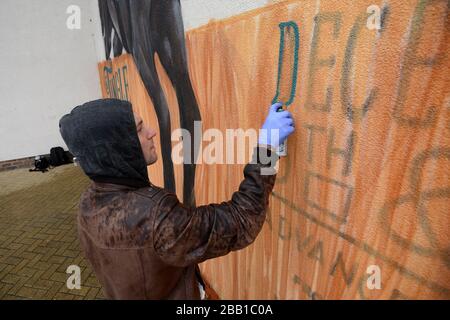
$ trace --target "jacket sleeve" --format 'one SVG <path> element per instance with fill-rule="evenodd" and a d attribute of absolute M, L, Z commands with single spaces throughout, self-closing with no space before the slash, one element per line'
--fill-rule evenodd
<path fill-rule="evenodd" d="M 230 201 L 217 204 L 212 204 L 191 208 L 182 205 L 174 194 L 168 194 L 161 200 L 154 222 L 154 232 L 153 243 L 155 251 L 163 261 L 170 265 L 179 266 L 186 266 L 204 261 L 211 258 L 225 255 L 231 251 L 242 249 L 252 243 L 262 228 L 265 218 L 270 194 L 273 188 L 276 176 L 274 166 L 278 159 L 276 153 L 265 147 L 258 146 L 255 150 L 252 162 L 246 165 L 244 169 L 244 179 L 241 183 L 238 191 L 234 192 Z M 260 160 L 261 153 L 265 156 L 265 161 Z"/>

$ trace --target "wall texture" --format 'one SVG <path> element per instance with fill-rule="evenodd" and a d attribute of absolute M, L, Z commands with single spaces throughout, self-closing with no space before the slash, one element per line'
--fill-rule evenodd
<path fill-rule="evenodd" d="M 2 115 L 0 119 L 0 134 L 2 138 L 0 150 L 0 161 L 50 153 L 51 148 L 58 145 L 66 147 L 60 135 L 58 124 L 60 117 L 77 105 L 100 97 L 100 90 L 95 68 L 98 61 L 94 35 L 99 27 L 98 9 L 92 0 L 63 1 L 45 0 L 5 0 L 1 2 L 0 21 L 0 67 L 2 74 L 0 81 L 0 94 L 2 98 L 0 108 Z M 65 11 L 73 3 L 81 8 L 81 30 L 69 30 L 66 26 L 66 21 L 69 16 Z"/>
<path fill-rule="evenodd" d="M 275 95 L 279 92 L 279 99 L 292 102 L 289 107 L 296 120 L 296 133 L 288 140 L 288 156 L 280 160 L 280 169 L 264 228 L 254 244 L 244 250 L 201 264 L 202 271 L 222 298 L 281 299 L 355 299 L 450 298 L 450 136 L 449 53 L 450 22 L 448 1 L 404 0 L 380 2 L 381 21 L 380 30 L 367 28 L 369 1 L 326 1 L 284 1 L 190 31 L 186 35 L 190 74 L 202 116 L 203 129 L 259 128 Z M 147 122 L 157 127 L 156 116 L 130 56 L 124 55 L 99 65 L 103 96 L 127 97 Z M 228 200 L 242 178 L 243 165 L 214 165 L 198 164 L 195 188 L 197 205 Z M 170 108 L 172 128 L 179 127 L 176 95 L 161 65 L 156 64 Z M 367 267 L 377 265 L 381 272 L 381 289 L 369 290 Z M 149 169 L 152 182 L 162 185 L 161 163 Z M 182 167 L 175 166 L 177 190 L 182 190 Z"/>
<path fill-rule="evenodd" d="M 189 30 L 204 25 L 213 20 L 217 20 L 227 18 L 244 12 L 250 10 L 262 7 L 269 3 L 274 2 L 273 0 L 235 0 L 231 1 L 217 0 L 180 0 L 183 14 L 184 29 Z"/>

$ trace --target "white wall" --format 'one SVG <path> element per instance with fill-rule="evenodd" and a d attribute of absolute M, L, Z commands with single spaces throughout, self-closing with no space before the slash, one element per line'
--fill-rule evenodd
<path fill-rule="evenodd" d="M 61 116 L 69 111 L 75 106 L 86 101 L 99 98 L 101 94 L 97 69 L 97 54 L 93 36 L 98 26 L 98 14 L 92 0 L 2 0 L 0 14 L 0 113 L 0 161 L 48 153 L 52 146 L 60 145 L 66 147 L 59 133 L 58 122 Z M 66 10 L 70 4 L 78 4 L 81 9 L 81 30 L 69 30 L 66 26 L 67 15 Z"/>
<path fill-rule="evenodd" d="M 260 7 L 264 6 L 269 3 L 274 2 L 273 0 L 181 0 L 182 11 L 185 30 L 196 28 L 207 23 L 212 19 L 217 20 L 226 18 Z"/>
<path fill-rule="evenodd" d="M 1 0 L 0 21 L 0 138 L 0 161 L 32 156 L 49 153 L 50 147 L 61 146 L 68 149 L 59 134 L 58 122 L 61 117 L 77 105 L 101 97 L 97 62 L 104 59 L 104 48 L 102 39 L 97 0 Z M 271 0 L 181 0 L 184 24 L 186 30 L 198 27 L 209 22 L 210 19 L 223 19 L 267 4 Z M 78 5 L 81 9 L 81 30 L 70 30 L 65 26 L 68 15 L 65 11 L 69 5 Z"/>

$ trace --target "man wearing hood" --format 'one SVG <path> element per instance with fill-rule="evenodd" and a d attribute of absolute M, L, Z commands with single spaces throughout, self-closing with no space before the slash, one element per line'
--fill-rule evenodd
<path fill-rule="evenodd" d="M 134 114 L 130 102 L 114 99 L 100 99 L 78 106 L 60 119 L 60 132 L 70 151 L 76 158 L 85 174 L 93 181 L 81 197 L 78 219 L 78 232 L 82 249 L 103 288 L 105 296 L 110 299 L 202 299 L 204 281 L 200 275 L 198 263 L 244 248 L 253 242 L 263 226 L 269 199 L 275 180 L 275 170 L 269 175 L 261 171 L 272 169 L 278 157 L 272 150 L 284 141 L 295 129 L 291 115 L 288 111 L 278 112 L 282 104 L 272 105 L 263 127 L 269 134 L 260 136 L 258 145 L 255 149 L 253 159 L 244 169 L 244 179 L 230 201 L 191 208 L 180 203 L 176 195 L 152 184 L 148 179 L 147 166 L 156 162 L 158 158 L 153 141 L 157 133 L 146 125 L 138 115 Z M 277 131 L 276 136 L 270 135 L 271 131 Z"/>

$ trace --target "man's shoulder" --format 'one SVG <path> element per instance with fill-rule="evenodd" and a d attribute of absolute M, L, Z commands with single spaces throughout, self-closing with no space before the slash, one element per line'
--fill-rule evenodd
<path fill-rule="evenodd" d="M 141 197 L 148 199 L 153 202 L 157 204 L 164 198 L 173 194 L 163 188 L 151 184 L 149 187 L 140 188 L 132 192 Z"/>

